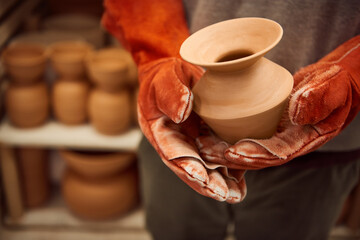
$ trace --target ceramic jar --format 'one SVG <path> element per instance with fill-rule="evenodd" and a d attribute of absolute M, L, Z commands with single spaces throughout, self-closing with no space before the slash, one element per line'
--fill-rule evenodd
<path fill-rule="evenodd" d="M 89 99 L 88 108 L 89 116 L 91 124 L 93 125 L 98 132 L 108 135 L 115 135 L 120 134 L 125 131 L 130 127 L 131 121 L 131 97 L 129 92 L 127 89 L 123 89 L 116 92 L 107 92 L 100 89 L 95 88 L 91 92 Z"/>
<path fill-rule="evenodd" d="M 83 78 L 86 76 L 85 59 L 88 54 L 93 50 L 93 46 L 88 43 L 81 41 L 62 41 L 64 42 L 59 42 L 52 44 L 49 48 L 49 56 L 53 67 L 56 73 L 63 77 L 74 78 Z"/>
<path fill-rule="evenodd" d="M 77 80 L 63 78 L 56 81 L 53 86 L 52 98 L 52 102 L 54 114 L 55 118 L 60 122 L 67 125 L 74 125 L 81 124 L 86 122 L 88 117 L 87 109 L 88 97 L 90 89 L 89 83 L 85 79 Z"/>
<path fill-rule="evenodd" d="M 134 63 L 130 54 L 125 50 L 121 48 L 107 48 L 94 52 L 90 54 L 86 61 L 90 79 L 94 82 L 97 87 L 102 89 L 106 91 L 117 91 L 122 88 L 128 85 L 134 85 L 137 81 L 137 69 Z"/>
<path fill-rule="evenodd" d="M 281 39 L 283 31 L 279 24 L 271 20 L 260 18 L 239 18 L 225 21 L 207 27 L 198 31 L 185 40 L 180 49 L 180 54 L 183 59 L 191 63 L 205 68 L 206 72 L 192 90 L 194 97 L 194 110 L 214 131 L 221 138 L 232 144 L 243 138 L 270 138 L 275 131 L 285 108 L 293 86 L 293 77 L 287 70 L 264 57 Z"/>
<path fill-rule="evenodd" d="M 24 201 L 25 206 L 29 208 L 39 207 L 46 203 L 49 200 L 51 189 L 50 190 L 49 165 L 48 153 L 45 149 L 35 148 L 19 148 L 16 152 L 18 160 L 19 174 L 21 179 Z"/>
<path fill-rule="evenodd" d="M 135 159 L 134 154 L 122 153 L 113 153 L 64 151 L 61 153 L 68 165 L 63 178 L 62 185 L 62 193 L 69 208 L 73 213 L 82 218 L 90 220 L 105 220 L 119 217 L 134 208 L 138 203 L 138 182 L 136 169 L 133 164 Z"/>
<path fill-rule="evenodd" d="M 41 45 L 33 43 L 18 43 L 9 45 L 4 51 L 3 54 L 3 62 L 7 73 L 10 77 L 12 81 L 18 84 L 30 84 L 41 80 L 45 70 L 47 58 L 46 51 L 45 47 Z"/>
<path fill-rule="evenodd" d="M 47 86 L 44 82 L 41 82 L 26 86 L 18 85 L 14 83 L 10 83 L 5 93 L 5 103 L 8 117 L 11 123 L 16 126 L 22 128 L 26 128 L 35 127 L 39 126 L 43 124 L 47 121 L 49 114 L 49 95 Z"/>

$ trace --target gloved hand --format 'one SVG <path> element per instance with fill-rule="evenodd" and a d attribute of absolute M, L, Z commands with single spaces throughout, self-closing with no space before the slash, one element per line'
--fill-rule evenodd
<path fill-rule="evenodd" d="M 195 114 L 191 114 L 193 97 L 190 89 L 203 73 L 203 70 L 184 61 L 179 56 L 179 51 L 181 44 L 189 35 L 184 16 L 182 0 L 106 0 L 105 5 L 106 12 L 103 17 L 103 25 L 131 52 L 138 67 L 139 74 L 140 88 L 138 99 L 138 115 L 140 127 L 163 161 L 171 170 L 193 189 L 203 195 L 222 201 L 227 201 L 232 203 L 241 201 L 245 197 L 246 188 L 243 170 L 227 171 L 226 167 L 203 161 L 199 155 L 194 139 L 200 135 L 201 120 Z"/>
<path fill-rule="evenodd" d="M 257 169 L 284 164 L 294 158 L 312 151 L 318 148 L 339 134 L 351 121 L 359 111 L 360 107 L 360 34 L 341 45 L 316 63 L 303 68 L 294 75 L 294 88 L 289 103 L 288 110 L 285 114 L 276 133 L 269 139 L 262 140 L 248 139 L 242 139 L 234 145 L 230 146 L 218 139 L 209 136 L 199 137 L 198 142 L 202 156 L 206 159 L 213 159 L 214 163 L 231 162 L 233 168 L 246 169 Z M 217 145 L 228 145 L 220 150 Z M 204 148 L 204 142 L 208 143 Z"/>

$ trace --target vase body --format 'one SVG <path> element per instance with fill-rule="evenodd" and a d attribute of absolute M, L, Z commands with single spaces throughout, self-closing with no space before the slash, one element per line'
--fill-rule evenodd
<path fill-rule="evenodd" d="M 232 144 L 243 138 L 252 138 L 263 139 L 271 137 L 275 132 L 286 105 L 293 86 L 293 77 L 287 70 L 275 63 L 265 58 L 264 55 L 269 51 L 280 41 L 282 34 L 282 27 L 271 20 L 259 18 L 239 18 L 218 23 L 203 29 L 190 36 L 183 44 L 180 51 L 182 57 L 189 62 L 206 68 L 206 72 L 193 88 L 194 100 L 194 105 L 193 109 L 212 129 L 219 137 Z"/>

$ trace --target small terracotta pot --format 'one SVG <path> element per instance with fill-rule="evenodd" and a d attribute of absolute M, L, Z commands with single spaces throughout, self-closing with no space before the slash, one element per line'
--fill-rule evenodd
<path fill-rule="evenodd" d="M 134 90 L 132 98 L 132 115 L 134 124 L 138 124 L 138 120 L 137 105 L 137 101 L 139 92 L 139 88 L 138 88 Z"/>
<path fill-rule="evenodd" d="M 95 129 L 101 133 L 109 135 L 114 135 L 119 134 L 123 132 L 128 129 L 131 123 L 131 97 L 129 92 L 126 88 L 116 92 L 107 92 L 96 88 L 91 91 L 89 102 L 89 117 L 91 122 Z"/>
<path fill-rule="evenodd" d="M 135 157 L 134 153 L 126 152 L 104 152 L 82 151 L 70 151 L 64 150 L 59 152 L 60 154 L 67 164 L 69 168 L 75 171 L 80 175 L 87 178 L 98 178 L 110 176 L 126 170 L 129 166 L 135 162 Z"/>
<path fill-rule="evenodd" d="M 6 106 L 7 114 L 11 123 L 16 126 L 22 128 L 27 128 L 39 126 L 45 123 L 48 118 L 49 114 L 49 96 L 48 89 L 45 83 L 41 82 L 31 85 L 27 86 L 17 85 L 13 83 L 10 83 L 6 91 L 5 96 L 5 102 Z"/>
<path fill-rule="evenodd" d="M 45 70 L 47 58 L 46 53 L 46 49 L 42 45 L 29 43 L 15 43 L 17 44 L 12 44 L 5 49 L 3 53 L 3 60 L 6 71 L 10 77 L 12 81 L 13 81 L 19 84 L 28 84 L 36 82 L 41 80 Z"/>
<path fill-rule="evenodd" d="M 134 63 L 130 54 L 125 50 L 121 48 L 109 48 L 100 50 L 89 55 L 86 62 L 90 78 L 98 87 L 104 90 L 109 91 L 116 91 L 122 88 L 126 85 L 134 85 L 134 82 L 137 82 L 137 69 Z"/>
<path fill-rule="evenodd" d="M 91 220 L 103 220 L 112 219 L 120 216 L 134 208 L 138 203 L 138 184 L 136 170 L 133 168 L 121 173 L 107 178 L 91 180 L 85 178 L 70 169 L 66 169 L 62 183 L 62 192 L 66 202 L 71 211 L 79 217 Z"/>
<path fill-rule="evenodd" d="M 93 50 L 93 46 L 88 43 L 81 41 L 62 41 L 64 42 L 59 42 L 52 44 L 49 48 L 49 54 L 52 65 L 56 72 L 60 75 L 64 77 L 75 78 L 82 78 L 86 75 L 85 62 L 85 57 Z"/>
<path fill-rule="evenodd" d="M 87 107 L 88 97 L 90 89 L 89 83 L 85 80 L 75 80 L 63 78 L 56 81 L 53 87 L 52 101 L 54 113 L 55 117 L 62 123 L 69 125 L 75 125 L 85 123 L 87 120 L 88 115 L 87 112 Z"/>
<path fill-rule="evenodd" d="M 44 204 L 49 200 L 50 195 L 49 164 L 48 153 L 45 149 L 31 148 L 20 148 L 16 150 L 18 159 L 19 167 L 19 171 L 21 179 L 23 192 L 24 202 L 25 206 L 31 208 L 38 207 Z"/>

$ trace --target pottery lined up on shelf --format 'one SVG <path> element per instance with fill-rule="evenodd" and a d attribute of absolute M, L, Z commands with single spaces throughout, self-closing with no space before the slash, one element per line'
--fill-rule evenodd
<path fill-rule="evenodd" d="M 67 163 L 67 168 L 63 177 L 62 184 L 62 192 L 65 200 L 70 210 L 76 215 L 82 218 L 90 220 L 106 220 L 119 217 L 134 208 L 138 203 L 139 198 L 138 193 L 138 187 L 137 172 L 134 165 L 135 155 L 130 153 L 92 152 L 76 151 L 62 151 L 61 154 Z"/>
<path fill-rule="evenodd" d="M 185 40 L 180 49 L 180 54 L 183 59 L 191 63 L 205 68 L 206 72 L 192 90 L 194 94 L 194 110 L 214 131 L 218 136 L 232 144 L 243 138 L 270 138 L 275 132 L 286 105 L 293 86 L 293 77 L 287 70 L 264 57 L 281 39 L 283 31 L 280 25 L 272 20 L 261 18 L 239 18 L 217 23 L 200 30 Z"/>
<path fill-rule="evenodd" d="M 14 83 L 10 83 L 5 93 L 5 103 L 8 117 L 11 123 L 16 126 L 22 128 L 27 128 L 40 126 L 46 122 L 49 116 L 49 107 L 50 103 L 49 96 L 49 91 L 47 85 L 43 82 L 39 82 L 31 85 L 19 85 Z"/>
<path fill-rule="evenodd" d="M 20 176 L 24 202 L 24 205 L 29 208 L 33 208 L 42 206 L 49 200 L 50 196 L 50 185 L 49 164 L 48 153 L 45 149 L 26 147 L 28 148 L 18 148 L 16 151 L 16 155 L 18 160 L 19 174 Z"/>
<path fill-rule="evenodd" d="M 89 82 L 85 79 L 79 80 L 70 79 L 66 78 L 61 78 L 56 81 L 53 86 L 52 93 L 52 103 L 54 115 L 57 120 L 62 123 L 68 125 L 74 125 L 81 124 L 85 123 L 88 119 L 87 105 L 90 88 Z"/>
<path fill-rule="evenodd" d="M 113 135 L 120 134 L 129 128 L 131 123 L 131 98 L 128 89 L 122 89 L 118 91 L 114 92 L 107 92 L 97 88 L 94 88 L 90 94 L 88 106 L 89 118 L 91 123 L 95 128 L 98 132 L 108 135 Z"/>
<path fill-rule="evenodd" d="M 4 65 L 7 73 L 10 77 L 12 81 L 21 84 L 30 84 L 41 81 L 45 70 L 47 58 L 46 52 L 46 48 L 40 44 L 30 43 L 15 43 L 9 45 L 3 52 L 2 56 Z"/>
<path fill-rule="evenodd" d="M 86 61 L 90 79 L 94 82 L 97 87 L 106 91 L 117 91 L 129 85 L 134 85 L 137 81 L 137 70 L 130 54 L 125 50 L 121 48 L 108 48 L 96 51 L 89 55 Z"/>
<path fill-rule="evenodd" d="M 56 73 L 63 77 L 65 77 L 77 79 L 77 78 L 81 79 L 86 76 L 85 59 L 89 53 L 90 54 L 93 49 L 92 45 L 86 42 L 82 41 L 64 41 L 62 42 L 57 42 L 49 46 L 49 53 L 50 61 Z"/>

